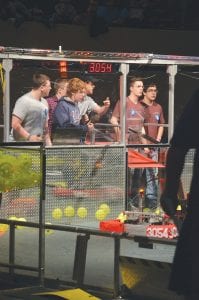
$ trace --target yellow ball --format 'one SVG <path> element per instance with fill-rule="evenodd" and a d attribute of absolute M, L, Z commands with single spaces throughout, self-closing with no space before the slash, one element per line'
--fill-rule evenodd
<path fill-rule="evenodd" d="M 17 219 L 18 221 L 27 222 L 27 220 L 25 218 L 21 217 Z"/>
<path fill-rule="evenodd" d="M 161 213 L 161 211 L 158 207 L 155 211 L 156 216 L 157 215 L 160 215 Z"/>
<path fill-rule="evenodd" d="M 104 203 L 100 205 L 99 209 L 100 209 L 104 210 L 106 214 L 109 214 L 110 213 L 110 209 L 109 205 L 108 205 L 105 203 Z"/>
<path fill-rule="evenodd" d="M 8 230 L 9 226 L 8 224 L 0 224 L 0 232 L 6 232 Z"/>
<path fill-rule="evenodd" d="M 100 221 L 105 219 L 107 215 L 107 213 L 102 209 L 98 209 L 95 214 L 96 219 Z"/>
<path fill-rule="evenodd" d="M 15 216 L 11 216 L 7 219 L 12 220 L 17 220 L 19 219 Z M 18 226 L 14 227 L 17 228 L 17 227 Z"/>
<path fill-rule="evenodd" d="M 67 206 L 64 210 L 64 215 L 67 217 L 74 217 L 75 213 L 75 211 L 73 207 L 71 206 Z"/>
<path fill-rule="evenodd" d="M 85 218 L 87 215 L 87 209 L 84 207 L 79 207 L 77 211 L 77 213 L 78 217 L 83 218 Z"/>
<path fill-rule="evenodd" d="M 17 218 L 18 221 L 26 222 L 27 220 L 26 219 L 21 217 L 22 218 Z M 23 229 L 24 227 L 25 226 L 17 225 L 16 228 L 19 229 Z"/>
<path fill-rule="evenodd" d="M 55 219 L 61 219 L 63 215 L 62 210 L 59 208 L 55 208 L 52 212 L 52 217 Z"/>
<path fill-rule="evenodd" d="M 149 213 L 150 211 L 150 209 L 148 208 L 144 208 L 143 211 L 145 213 Z"/>
<path fill-rule="evenodd" d="M 119 214 L 117 218 L 118 220 L 119 218 L 120 222 L 125 223 L 123 222 L 127 220 L 127 215 L 126 214 L 122 212 L 122 213 Z"/>
<path fill-rule="evenodd" d="M 15 216 L 11 216 L 7 219 L 12 220 L 17 220 L 17 217 Z"/>

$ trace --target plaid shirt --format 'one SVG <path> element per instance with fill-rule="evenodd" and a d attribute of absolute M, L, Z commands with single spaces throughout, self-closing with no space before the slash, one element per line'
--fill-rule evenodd
<path fill-rule="evenodd" d="M 53 117 L 55 109 L 59 100 L 56 96 L 52 96 L 54 97 L 47 98 L 47 100 L 49 108 L 49 112 L 48 127 L 49 133 L 51 137 L 52 128 L 53 118 Z"/>

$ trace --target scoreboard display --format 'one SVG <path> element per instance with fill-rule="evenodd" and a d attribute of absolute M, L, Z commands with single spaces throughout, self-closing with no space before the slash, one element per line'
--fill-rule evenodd
<path fill-rule="evenodd" d="M 112 63 L 96 62 L 92 62 L 88 64 L 88 69 L 86 70 L 90 73 L 112 73 L 113 71 L 113 65 Z"/>

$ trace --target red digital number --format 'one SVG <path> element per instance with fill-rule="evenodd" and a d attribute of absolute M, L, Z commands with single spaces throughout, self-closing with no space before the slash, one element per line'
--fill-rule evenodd
<path fill-rule="evenodd" d="M 89 66 L 89 72 L 95 72 L 95 63 L 90 63 Z"/>
<path fill-rule="evenodd" d="M 101 63 L 101 72 L 104 72 L 102 73 L 106 72 L 106 63 Z"/>
<path fill-rule="evenodd" d="M 89 72 L 94 73 L 111 73 L 112 71 L 112 65 L 113 64 L 109 63 L 93 62 L 89 64 Z"/>
<path fill-rule="evenodd" d="M 101 63 L 96 63 L 95 66 L 95 72 L 97 73 L 101 72 Z"/>
<path fill-rule="evenodd" d="M 109 65 L 107 62 L 106 67 L 106 72 L 112 72 L 112 64 L 109 63 Z"/>

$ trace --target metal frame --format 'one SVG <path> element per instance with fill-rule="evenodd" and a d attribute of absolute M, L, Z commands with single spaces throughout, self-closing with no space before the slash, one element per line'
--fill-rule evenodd
<path fill-rule="evenodd" d="M 146 248 L 153 247 L 153 244 L 163 244 L 176 247 L 176 240 L 161 239 L 155 238 L 150 238 L 137 235 L 129 236 L 124 233 L 104 232 L 96 229 L 88 229 L 81 227 L 77 227 L 65 225 L 65 226 L 49 224 L 45 224 L 44 229 L 51 229 L 60 231 L 78 233 L 77 238 L 76 248 L 73 273 L 73 279 L 76 282 L 70 282 L 60 281 L 60 284 L 65 285 L 74 286 L 82 288 L 88 288 L 99 291 L 104 292 L 108 294 L 113 294 L 114 299 L 120 295 L 120 277 L 119 273 L 120 263 L 119 265 L 120 249 L 121 239 L 133 240 L 138 243 L 139 247 Z M 113 289 L 109 289 L 99 286 L 87 286 L 84 282 L 84 276 L 86 264 L 87 246 L 88 241 L 92 235 L 95 236 L 101 236 L 114 239 L 114 249 L 113 255 L 114 259 L 113 270 Z M 49 279 L 40 276 L 40 272 L 44 270 L 41 268 L 19 265 L 15 264 L 14 254 L 15 244 L 15 229 L 16 225 L 22 225 L 26 227 L 33 228 L 40 228 L 38 224 L 30 222 L 25 223 L 20 221 L 0 219 L 1 224 L 9 224 L 10 228 L 9 253 L 9 263 L 0 263 L 0 266 L 9 268 L 9 275 L 14 278 L 14 269 L 22 270 L 26 270 L 35 272 L 39 272 L 38 284 L 45 286 L 44 282 Z M 40 245 L 41 250 L 43 245 Z"/>
<path fill-rule="evenodd" d="M 85 286 L 84 281 L 84 275 L 86 263 L 87 245 L 88 240 L 92 235 L 97 236 L 101 236 L 114 239 L 114 250 L 113 257 L 114 255 L 113 276 L 113 294 L 115 297 L 119 295 L 120 280 L 119 275 L 119 267 L 120 245 L 120 239 L 126 236 L 123 234 L 108 232 L 103 232 L 99 230 L 95 229 L 89 229 L 65 225 L 66 226 L 56 225 L 51 224 L 49 225 L 45 224 L 43 227 L 43 230 L 50 229 L 67 232 L 79 233 L 80 235 L 77 236 L 76 250 L 74 263 L 73 278 L 76 282 L 77 287 L 81 287 Z M 40 224 L 29 222 L 24 223 L 20 221 L 0 219 L 1 224 L 8 224 L 10 227 L 9 250 L 9 263 L 4 263 L 0 262 L 0 267 L 9 267 L 9 274 L 13 279 L 16 270 L 26 270 L 36 272 L 38 272 L 38 284 L 44 286 L 44 280 L 45 282 L 44 273 L 44 264 L 39 263 L 39 266 L 37 267 L 26 266 L 15 264 L 15 233 L 16 225 L 21 225 L 25 227 L 34 228 L 38 228 L 40 231 Z M 44 255 L 43 251 L 45 251 L 44 242 L 45 244 L 45 235 L 43 236 L 43 242 L 39 244 L 39 259 L 40 263 L 42 257 L 44 260 Z M 65 284 L 72 284 L 72 282 L 65 282 Z"/>
<path fill-rule="evenodd" d="M 124 99 L 122 108 L 123 116 L 122 123 L 123 127 L 122 132 L 122 144 L 125 144 L 125 116 L 124 118 L 126 101 L 126 80 L 130 64 L 146 64 L 167 65 L 167 72 L 169 75 L 169 108 L 168 112 L 169 118 L 168 127 L 168 139 L 170 139 L 172 135 L 174 126 L 174 100 L 175 80 L 175 76 L 177 72 L 177 65 L 199 65 L 199 57 L 191 56 L 165 55 L 146 53 L 130 53 L 108 52 L 78 51 L 65 50 L 63 51 L 60 45 L 58 50 L 46 49 L 39 49 L 31 48 L 33 49 L 22 48 L 6 47 L 0 46 L 0 59 L 2 59 L 2 65 L 5 72 L 5 76 L 6 82 L 4 94 L 4 142 L 8 141 L 10 129 L 9 120 L 10 122 L 10 72 L 12 68 L 12 64 L 14 59 L 23 60 L 42 60 L 61 61 L 59 60 L 68 61 L 95 62 L 103 62 L 116 63 L 120 64 L 120 70 L 122 74 L 120 82 L 121 84 L 121 99 Z"/>
<path fill-rule="evenodd" d="M 39 209 L 39 218 L 38 223 L 28 222 L 25 223 L 20 221 L 14 220 L 10 220 L 0 219 L 0 223 L 9 225 L 9 263 L 1 263 L 0 261 L 0 266 L 9 268 L 9 274 L 13 277 L 15 269 L 27 270 L 31 271 L 38 272 L 38 276 L 39 282 L 42 286 L 44 284 L 45 268 L 45 204 L 46 194 L 45 190 L 46 176 L 46 151 L 41 142 L 33 143 L 29 142 L 29 147 L 35 148 L 34 147 L 38 148 L 38 152 L 40 156 L 40 167 L 41 177 L 40 186 Z M 16 225 L 22 225 L 26 227 L 38 228 L 38 240 L 39 238 L 38 247 L 38 266 L 36 267 L 17 265 L 15 262 L 15 246 L 16 234 L 15 236 Z M 19 143 L 6 143 L 0 144 L 1 147 L 9 148 L 20 148 L 27 147 L 27 143 Z"/>
<path fill-rule="evenodd" d="M 39 219 L 37 223 L 33 222 L 25 222 L 17 220 L 3 219 L 0 218 L 0 224 L 9 224 L 9 244 L 8 248 L 9 258 L 7 263 L 3 262 L 0 262 L 0 267 L 8 268 L 11 280 L 19 275 L 14 272 L 17 270 L 24 270 L 33 272 L 37 274 L 37 276 L 26 276 L 29 277 L 38 278 L 33 282 L 37 285 L 44 286 L 47 279 L 45 276 L 45 230 L 56 230 L 58 231 L 78 233 L 76 244 L 76 248 L 74 260 L 73 278 L 74 282 L 60 282 L 60 284 L 71 285 L 75 285 L 78 287 L 87 287 L 84 282 L 84 278 L 86 265 L 87 245 L 91 236 L 101 236 L 113 239 L 114 246 L 113 255 L 114 259 L 113 266 L 113 289 L 107 289 L 103 287 L 96 286 L 90 286 L 89 288 L 99 290 L 106 293 L 113 294 L 114 298 L 118 296 L 120 291 L 119 258 L 120 254 L 120 239 L 125 237 L 125 234 L 112 232 L 104 232 L 98 229 L 85 228 L 77 226 L 61 225 L 45 224 L 45 211 L 46 189 L 46 150 L 42 143 L 22 143 L 18 142 L 14 143 L 2 143 L 0 146 L 7 148 L 20 148 L 40 146 L 39 148 L 41 177 L 40 187 L 39 208 Z M 17 243 L 16 234 L 16 229 L 17 225 L 29 228 L 38 228 L 38 265 L 34 266 L 19 264 L 16 263 L 15 255 L 16 241 Z M 86 146 L 84 147 L 90 148 L 90 146 Z"/>
<path fill-rule="evenodd" d="M 139 53 L 117 53 L 97 52 L 75 51 L 50 50 L 34 49 L 28 49 L 5 47 L 0 47 L 0 60 L 2 60 L 2 65 L 5 72 L 5 76 L 6 82 L 4 94 L 4 142 L 8 141 L 10 129 L 10 73 L 14 59 L 23 60 L 46 60 L 57 61 L 64 60 L 69 61 L 100 62 L 119 63 L 121 72 L 120 85 L 121 99 L 123 99 L 122 106 L 122 139 L 121 144 L 125 146 L 125 122 L 126 100 L 126 86 L 128 73 L 130 64 L 151 64 L 167 65 L 167 72 L 169 76 L 169 134 L 168 138 L 170 138 L 173 132 L 174 122 L 174 100 L 175 78 L 178 65 L 199 65 L 199 57 L 164 55 L 159 55 Z M 67 226 L 46 225 L 44 213 L 45 188 L 45 149 L 42 149 L 41 156 L 41 166 L 44 172 L 41 184 L 39 224 L 27 222 L 25 224 L 18 221 L 0 220 L 1 223 L 10 224 L 9 263 L 5 264 L 0 263 L 1 266 L 9 267 L 10 275 L 14 275 L 14 270 L 18 268 L 27 270 L 38 271 L 39 275 L 39 283 L 43 285 L 44 281 L 45 240 L 44 229 L 50 229 L 73 232 L 86 234 L 86 237 L 82 239 L 85 247 L 84 257 L 86 251 L 88 235 L 100 235 L 114 238 L 114 296 L 118 296 L 119 292 L 119 265 L 120 243 L 120 238 L 126 238 L 126 236 L 112 233 L 108 233 L 82 228 Z M 39 264 L 38 268 L 16 265 L 14 256 L 15 236 L 15 225 L 23 225 L 23 226 L 39 228 Z M 84 270 L 81 269 L 81 276 L 76 278 L 78 283 L 82 286 L 84 277 Z M 77 264 L 74 274 L 75 276 L 82 266 Z M 144 239 L 148 242 L 150 239 Z M 136 237 L 132 238 L 136 241 Z"/>

